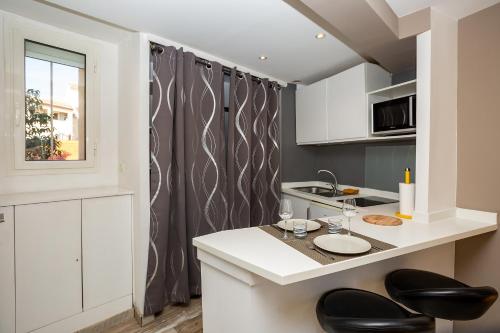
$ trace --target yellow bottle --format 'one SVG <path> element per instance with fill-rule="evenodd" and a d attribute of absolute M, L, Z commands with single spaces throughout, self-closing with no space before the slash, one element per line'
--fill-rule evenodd
<path fill-rule="evenodd" d="M 406 168 L 405 171 L 405 184 L 410 184 L 411 181 L 410 168 Z"/>

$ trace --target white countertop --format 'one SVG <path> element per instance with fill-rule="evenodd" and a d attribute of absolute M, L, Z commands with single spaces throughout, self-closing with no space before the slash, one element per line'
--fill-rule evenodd
<path fill-rule="evenodd" d="M 10 206 L 27 204 L 47 202 L 84 199 L 112 196 L 127 195 L 134 194 L 131 190 L 110 186 L 112 187 L 102 187 L 84 188 L 65 190 L 51 191 L 4 194 L 0 195 L 0 206 Z"/>
<path fill-rule="evenodd" d="M 398 209 L 398 203 L 368 207 L 360 208 L 358 215 L 351 220 L 351 229 L 355 232 L 396 246 L 396 248 L 358 257 L 327 265 L 323 265 L 301 253 L 257 227 L 219 232 L 199 237 L 193 239 L 193 244 L 198 248 L 217 257 L 281 285 L 285 285 L 308 279 L 325 275 L 398 256 L 469 237 L 497 230 L 497 214 L 460 209 L 457 209 L 456 217 L 430 222 L 403 221 L 402 225 L 393 227 L 373 225 L 362 221 L 362 215 L 373 214 L 393 215 Z M 381 195 L 374 193 L 364 193 L 371 195 Z M 344 221 L 344 227 L 347 227 L 347 221 Z"/>

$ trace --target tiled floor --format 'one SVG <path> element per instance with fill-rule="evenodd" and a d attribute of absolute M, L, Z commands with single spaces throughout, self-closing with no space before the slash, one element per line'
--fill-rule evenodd
<path fill-rule="evenodd" d="M 201 299 L 192 299 L 190 306 L 167 306 L 161 315 L 157 316 L 154 321 L 142 327 L 132 318 L 118 325 L 105 329 L 94 330 L 93 332 L 100 333 L 202 333 Z"/>

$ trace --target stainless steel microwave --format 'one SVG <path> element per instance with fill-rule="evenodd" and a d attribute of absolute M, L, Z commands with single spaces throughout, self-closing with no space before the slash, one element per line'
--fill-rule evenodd
<path fill-rule="evenodd" d="M 398 135 L 416 133 L 416 95 L 407 96 L 398 98 L 372 104 L 372 112 L 371 116 L 372 128 L 372 135 L 386 136 L 393 135 Z"/>

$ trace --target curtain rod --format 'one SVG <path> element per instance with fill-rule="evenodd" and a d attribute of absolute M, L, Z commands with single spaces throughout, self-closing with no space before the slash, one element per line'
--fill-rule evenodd
<path fill-rule="evenodd" d="M 203 58 L 197 57 L 196 56 L 195 62 L 206 66 L 211 66 L 211 62 L 208 60 Z M 226 75 L 231 75 L 232 69 L 232 68 L 223 65 L 222 68 L 222 72 Z M 258 82 L 258 83 L 262 82 L 262 78 L 256 77 L 258 76 L 251 75 L 252 82 L 253 81 Z M 281 87 L 278 83 L 270 81 L 268 82 L 269 86 L 271 86 L 276 85 L 278 89 L 281 89 Z M 236 72 L 237 76 L 241 78 L 243 73 L 244 72 L 240 71 L 235 67 Z"/>
<path fill-rule="evenodd" d="M 157 53 L 161 54 L 164 50 L 162 46 L 158 44 L 151 42 L 150 46 L 151 48 L 151 52 L 153 53 Z M 211 61 L 208 60 L 200 57 L 195 56 L 195 62 L 206 66 L 211 66 Z M 232 68 L 222 65 L 222 70 L 223 74 L 228 75 L 230 75 L 232 71 Z M 277 89 L 281 89 L 281 85 L 277 82 L 269 81 L 269 86 L 270 86 L 276 85 Z M 252 75 L 251 76 L 252 80 L 259 83 L 263 80 L 262 79 L 256 76 Z M 238 76 L 244 73 L 235 67 L 234 69 L 236 70 Z"/>

